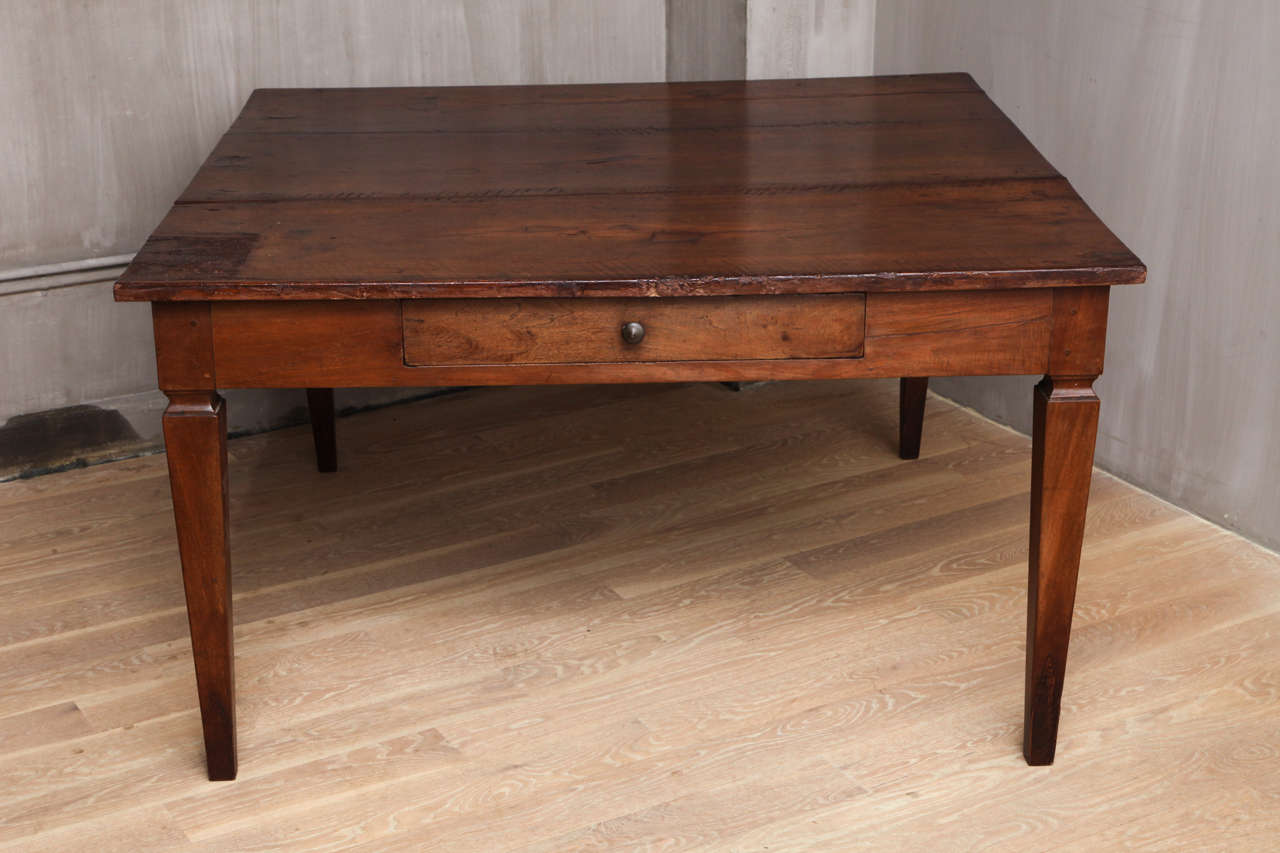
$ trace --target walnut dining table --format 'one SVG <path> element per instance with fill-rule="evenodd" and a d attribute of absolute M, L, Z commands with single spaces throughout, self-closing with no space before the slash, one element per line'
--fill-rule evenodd
<path fill-rule="evenodd" d="M 888 378 L 900 379 L 900 455 L 918 455 L 928 376 L 1042 374 L 1035 385 L 1023 753 L 1033 766 L 1053 762 L 1099 408 L 1092 384 L 1102 372 L 1110 286 L 1143 282 L 1146 269 L 966 73 L 930 75 L 708 83 L 257 90 L 115 286 L 118 301 L 151 301 L 159 386 L 169 399 L 163 426 L 210 779 L 232 779 L 236 770 L 225 388 L 303 388 L 308 392 L 320 470 L 336 468 L 333 388 Z"/>

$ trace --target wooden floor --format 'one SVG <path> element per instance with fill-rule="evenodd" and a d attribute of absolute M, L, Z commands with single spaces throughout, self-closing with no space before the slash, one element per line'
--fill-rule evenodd
<path fill-rule="evenodd" d="M 340 420 L 340 473 L 316 474 L 305 427 L 231 442 L 241 765 L 238 782 L 207 783 L 163 455 L 0 486 L 0 848 L 28 851 L 471 850 L 1274 850 L 1280 842 L 1280 558 L 1101 473 L 1095 477 L 1056 767 L 1028 768 L 1020 757 L 1029 442 L 932 397 L 920 461 L 896 459 L 896 383 L 777 383 L 734 393 L 718 385 L 476 390 Z"/>

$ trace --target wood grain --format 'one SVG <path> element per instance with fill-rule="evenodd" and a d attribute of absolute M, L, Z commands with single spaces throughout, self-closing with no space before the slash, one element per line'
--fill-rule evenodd
<path fill-rule="evenodd" d="M 1053 326 L 1051 337 L 1048 373 L 1064 377 L 1091 377 L 1099 375 L 1103 369 L 1108 315 L 1109 287 L 1071 289 L 1058 289 L 1053 292 Z"/>
<path fill-rule="evenodd" d="M 751 116 L 753 124 L 760 125 L 802 117 L 813 119 L 812 110 L 796 100 L 834 99 L 868 114 L 897 108 L 905 97 L 920 99 L 941 95 L 944 103 L 963 103 L 966 112 L 985 111 L 980 97 L 961 102 L 945 96 L 978 94 L 981 90 L 969 74 L 951 73 L 870 77 L 667 83 L 643 83 L 525 86 L 321 88 L 303 89 L 267 88 L 255 90 L 229 130 L 234 133 L 459 132 L 479 129 L 500 131 L 574 128 L 661 128 L 738 123 L 743 113 Z"/>
<path fill-rule="evenodd" d="M 699 299 L 692 302 L 678 299 L 570 300 L 553 299 L 408 301 L 402 304 L 405 364 L 412 366 L 494 364 L 542 364 L 588 362 L 668 362 L 791 359 L 856 358 L 862 356 L 865 333 L 865 294 L 844 294 L 791 297 L 732 297 Z M 634 342 L 625 341 L 620 331 L 626 323 L 640 323 L 642 338 Z"/>
<path fill-rule="evenodd" d="M 427 314 L 431 308 L 382 300 L 275 304 L 251 301 L 211 303 L 219 387 L 320 387 L 563 384 L 568 383 L 847 378 L 1042 373 L 1047 371 L 1054 291 L 1037 289 L 979 293 L 868 294 L 865 338 L 861 358 L 758 358 L 727 360 L 592 362 L 410 366 L 405 364 L 405 318 Z M 483 331 L 494 347 L 514 348 L 512 333 L 495 329 Z M 822 304 L 848 296 L 786 297 L 781 305 L 802 306 L 815 297 Z M 600 355 L 589 343 L 575 342 L 570 348 L 579 354 Z M 410 342 L 411 357 L 426 358 L 420 339 Z M 472 311 L 505 316 L 506 309 L 478 305 Z M 771 344 L 776 355 L 794 351 L 790 345 Z M 810 332 L 796 332 L 795 341 L 809 340 Z M 800 317 L 803 307 L 794 307 L 788 316 Z"/>
<path fill-rule="evenodd" d="M 1035 387 L 1034 398 L 1028 607 L 1023 752 L 1029 765 L 1053 764 L 1062 694 L 1084 532 L 1100 403 L 1092 388 L 1093 377 L 1046 377 Z"/>
<path fill-rule="evenodd" d="M 212 324 L 209 305 L 197 303 L 178 305 L 152 305 L 152 316 L 158 386 L 163 389 L 195 390 L 216 388 Z"/>
<path fill-rule="evenodd" d="M 150 457 L 0 486 L 6 521 L 0 587 L 9 606 L 0 624 L 0 850 L 103 850 L 408 849 L 852 849 L 871 838 L 883 849 L 985 846 L 999 850 L 1164 846 L 1182 849 L 1266 849 L 1280 828 L 1274 797 L 1280 646 L 1280 558 L 1101 473 L 1089 505 L 1057 767 L 1047 773 L 1018 760 L 1030 442 L 934 397 L 919 461 L 896 459 L 896 378 L 879 383 L 774 383 L 731 394 L 713 385 L 477 390 L 343 419 L 349 462 L 339 480 L 314 472 L 307 426 L 229 442 L 237 592 L 241 735 L 245 761 L 234 786 L 205 782 L 181 593 L 175 586 L 165 459 Z"/>
<path fill-rule="evenodd" d="M 903 377 L 899 384 L 899 456 L 903 459 L 915 459 L 919 457 L 928 384 L 928 377 Z"/>
<path fill-rule="evenodd" d="M 879 108 L 818 133 L 803 125 L 743 125 L 735 121 L 753 121 L 739 110 L 726 114 L 719 124 L 703 123 L 641 133 L 610 133 L 608 127 L 557 131 L 518 130 L 499 133 L 481 131 L 372 133 L 228 134 L 220 142 L 177 203 L 276 201 L 283 199 L 402 198 L 482 198 L 486 196 L 575 195 L 627 192 L 662 193 L 730 192 L 746 186 L 755 192 L 795 192 L 808 188 L 1060 177 L 1007 119 L 988 108 L 958 113 L 943 101 L 925 102 L 930 112 L 904 117 Z M 712 121 L 715 113 L 699 112 L 702 122 Z M 923 157 L 931 158 L 927 170 L 920 166 Z"/>
<path fill-rule="evenodd" d="M 571 204 L 555 196 L 437 199 L 335 199 L 175 206 L 122 277 L 115 291 L 121 300 L 199 300 L 549 296 L 661 296 L 850 291 L 963 290 L 1134 283 L 1145 278 L 1140 264 L 1060 179 L 1045 179 L 750 193 L 620 193 L 575 196 Z"/>
<path fill-rule="evenodd" d="M 162 417 L 170 481 L 203 724 L 208 773 L 210 780 L 233 780 L 237 772 L 232 601 L 230 567 L 230 532 L 226 413 L 224 401 L 214 392 L 168 391 L 170 402 Z"/>
<path fill-rule="evenodd" d="M 116 286 L 121 300 L 400 298 L 503 296 L 662 296 L 1008 288 L 1135 283 L 1146 270 L 966 74 L 925 77 L 528 87 L 258 91 Z"/>
<path fill-rule="evenodd" d="M 321 472 L 331 473 L 337 471 L 337 453 L 336 420 L 334 392 L 333 388 L 307 388 L 308 409 L 316 455 L 317 469 Z"/>

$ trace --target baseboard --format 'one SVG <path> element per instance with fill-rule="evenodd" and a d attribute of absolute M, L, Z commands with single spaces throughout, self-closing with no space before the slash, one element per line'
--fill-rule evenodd
<path fill-rule="evenodd" d="M 168 401 L 158 390 L 104 399 L 12 417 L 0 429 L 0 481 L 28 478 L 162 451 L 161 417 Z M 225 392 L 231 436 L 248 435 L 307 423 L 308 417 L 304 392 L 300 390 L 246 390 Z M 425 389 L 340 389 L 336 397 L 340 415 L 439 396 L 458 389 L 429 388 Z"/>

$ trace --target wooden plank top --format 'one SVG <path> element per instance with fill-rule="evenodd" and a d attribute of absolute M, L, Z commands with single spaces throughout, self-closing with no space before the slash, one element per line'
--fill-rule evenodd
<path fill-rule="evenodd" d="M 1137 283 L 1146 270 L 966 74 L 743 82 L 422 88 L 258 90 L 115 287 L 118 300 L 147 300 L 699 295 L 1031 287 Z"/>

